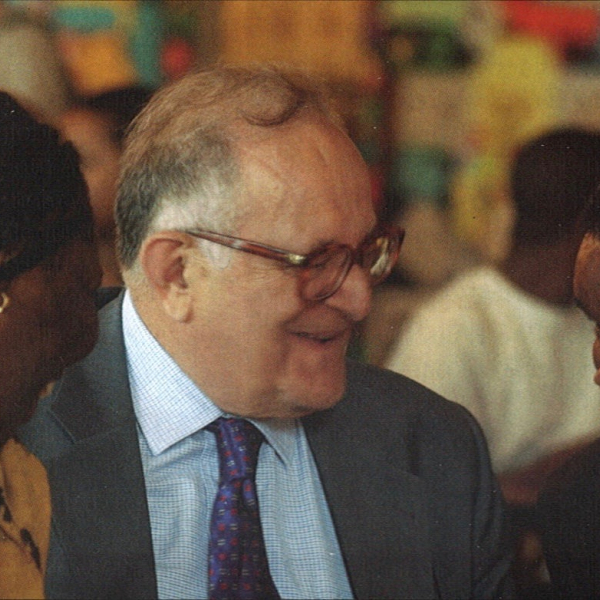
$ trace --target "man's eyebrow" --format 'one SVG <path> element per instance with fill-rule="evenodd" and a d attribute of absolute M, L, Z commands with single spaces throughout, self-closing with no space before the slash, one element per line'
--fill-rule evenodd
<path fill-rule="evenodd" d="M 333 239 L 329 238 L 330 239 L 321 239 L 317 241 L 313 250 L 306 255 L 311 254 L 319 251 L 331 245 L 335 245 L 339 243 Z M 371 228 L 363 237 L 360 241 L 358 245 L 359 246 L 369 239 L 372 236 L 376 233 L 380 226 L 380 222 L 376 222 Z"/>

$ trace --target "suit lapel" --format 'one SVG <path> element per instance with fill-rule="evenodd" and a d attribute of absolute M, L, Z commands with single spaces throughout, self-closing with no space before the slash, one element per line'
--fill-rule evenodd
<path fill-rule="evenodd" d="M 72 557 L 69 576 L 79 582 L 77 589 L 89 591 L 89 597 L 157 597 L 149 518 L 135 419 L 131 402 L 121 324 L 120 300 L 114 302 L 101 312 L 101 337 L 94 352 L 74 369 L 67 370 L 54 396 L 53 413 L 73 441 L 73 446 L 47 465 L 55 492 L 53 542 L 57 562 L 63 552 Z M 390 445 L 390 436 L 373 437 L 373 419 L 368 399 L 350 395 L 332 410 L 316 414 L 304 420 L 307 436 L 317 464 L 353 590 L 357 598 L 431 598 L 436 596 L 432 567 L 424 486 L 419 478 L 409 473 L 410 437 L 400 423 Z M 360 382 L 350 382 L 348 390 L 359 390 L 362 395 L 372 393 Z M 92 580 L 93 573 L 103 574 L 101 580 Z M 49 563 L 49 577 L 54 566 Z"/>
<path fill-rule="evenodd" d="M 410 438 L 402 434 L 402 424 L 398 424 L 399 433 L 391 441 L 389 436 L 373 436 L 372 424 L 375 417 L 369 414 L 369 401 L 356 403 L 348 396 L 332 410 L 313 415 L 304 420 L 305 429 L 321 478 L 352 587 L 357 598 L 435 598 L 436 594 L 432 566 L 426 494 L 423 482 L 406 470 L 410 462 Z"/>
<path fill-rule="evenodd" d="M 75 368 L 66 372 L 56 393 L 52 411 L 74 442 L 70 448 L 48 464 L 48 471 L 54 487 L 54 541 L 67 556 L 73 557 L 72 576 L 80 580 L 81 590 L 88 589 L 91 597 L 156 597 L 156 587 L 148 509 L 134 413 L 130 397 L 124 346 L 121 327 L 121 301 L 116 301 L 101 312 L 101 337 L 93 353 Z M 94 574 L 102 574 L 100 580 L 91 580 Z"/>

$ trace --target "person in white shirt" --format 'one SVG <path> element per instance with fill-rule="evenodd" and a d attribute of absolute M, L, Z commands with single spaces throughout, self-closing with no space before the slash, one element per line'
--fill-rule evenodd
<path fill-rule="evenodd" d="M 490 448 L 493 465 L 509 502 L 529 504 L 533 502 L 546 475 L 575 448 L 593 438 L 600 430 L 600 392 L 591 382 L 591 367 L 587 349 L 593 338 L 593 329 L 572 302 L 572 283 L 575 258 L 583 233 L 581 214 L 600 176 L 600 134 L 571 128 L 549 132 L 524 145 L 514 157 L 510 186 L 516 213 L 512 250 L 500 266 L 480 266 L 462 274 L 416 311 L 402 332 L 386 366 L 415 379 L 444 396 L 467 407 L 481 424 Z"/>

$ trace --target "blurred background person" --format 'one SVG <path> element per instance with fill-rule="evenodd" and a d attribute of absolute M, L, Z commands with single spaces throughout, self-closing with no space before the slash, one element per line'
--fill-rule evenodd
<path fill-rule="evenodd" d="M 37 460 L 24 449 L 15 436 L 16 429 L 29 419 L 48 384 L 60 376 L 64 368 L 87 354 L 95 343 L 98 329 L 94 293 L 100 281 L 100 273 L 93 241 L 92 219 L 85 183 L 79 170 L 76 152 L 70 144 L 60 143 L 57 131 L 37 122 L 7 94 L 0 92 L 0 356 L 0 529 L 0 598 L 42 598 L 44 573 L 48 546 L 50 513 L 50 498 L 45 470 Z"/>
<path fill-rule="evenodd" d="M 561 129 L 545 134 L 524 145 L 514 158 L 509 188 L 516 211 L 512 248 L 500 266 L 483 265 L 467 271 L 414 313 L 388 361 L 388 367 L 415 379 L 448 398 L 466 406 L 479 421 L 487 437 L 494 466 L 508 501 L 515 504 L 533 504 L 543 478 L 572 448 L 594 437 L 600 429 L 600 393 L 592 383 L 586 348 L 594 336 L 589 324 L 572 302 L 572 282 L 575 257 L 583 235 L 582 213 L 590 194 L 600 179 L 600 134 L 574 129 Z"/>
<path fill-rule="evenodd" d="M 493 465 L 509 507 L 516 540 L 515 578 L 521 597 L 537 597 L 546 590 L 548 583 L 539 539 L 534 526 L 534 506 L 544 481 L 566 458 L 593 439 L 600 430 L 600 391 L 593 384 L 587 349 L 594 337 L 590 324 L 573 303 L 572 286 L 575 257 L 584 232 L 582 217 L 587 200 L 600 178 L 600 134 L 578 129 L 557 129 L 526 143 L 516 153 L 511 164 L 509 191 L 515 214 L 511 248 L 498 266 L 487 264 L 468 270 L 416 310 L 390 356 L 387 366 L 412 378 L 469 409 L 482 426 L 488 442 Z"/>
<path fill-rule="evenodd" d="M 66 109 L 70 102 L 71 86 L 52 28 L 45 15 L 51 8 L 51 3 L 32 2 L 28 4 L 0 1 L 0 89 L 10 93 L 14 96 L 27 102 L 28 108 L 35 107 L 36 113 L 41 114 L 48 119 L 55 119 Z"/>
<path fill-rule="evenodd" d="M 115 250 L 115 231 L 114 206 L 124 132 L 133 118 L 149 98 L 151 92 L 142 87 L 130 87 L 111 90 L 84 100 L 74 105 L 62 114 L 59 126 L 65 138 L 72 142 L 80 155 L 81 169 L 88 185 L 100 262 L 103 274 L 102 285 L 105 287 L 122 285 L 122 280 Z"/>

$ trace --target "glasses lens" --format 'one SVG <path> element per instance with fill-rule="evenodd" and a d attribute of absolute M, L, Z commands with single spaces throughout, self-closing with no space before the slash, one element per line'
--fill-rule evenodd
<path fill-rule="evenodd" d="M 325 249 L 312 257 L 307 265 L 302 268 L 303 277 L 302 284 L 304 297 L 309 300 L 323 300 L 335 293 L 342 284 L 349 271 L 355 256 L 357 261 L 363 269 L 369 273 L 371 284 L 376 285 L 387 277 L 396 263 L 404 234 L 403 230 L 394 228 L 374 237 L 369 240 L 355 253 L 348 246 L 333 246 Z"/>
<path fill-rule="evenodd" d="M 319 300 L 327 297 L 333 293 L 347 273 L 351 257 L 351 253 L 348 248 L 333 247 L 325 249 L 314 256 L 303 270 L 304 274 L 304 284 L 303 293 L 306 299 Z"/>
<path fill-rule="evenodd" d="M 362 267 L 369 272 L 373 286 L 387 277 L 392 269 L 398 257 L 400 241 L 398 235 L 390 234 L 376 237 L 366 244 L 362 250 Z"/>

